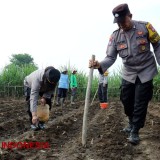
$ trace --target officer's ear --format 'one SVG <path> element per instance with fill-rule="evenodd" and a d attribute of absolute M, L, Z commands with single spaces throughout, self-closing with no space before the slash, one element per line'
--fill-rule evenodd
<path fill-rule="evenodd" d="M 127 15 L 132 19 L 132 14 Z"/>

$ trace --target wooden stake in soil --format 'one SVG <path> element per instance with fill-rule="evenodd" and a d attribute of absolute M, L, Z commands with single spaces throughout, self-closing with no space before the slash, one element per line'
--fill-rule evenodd
<path fill-rule="evenodd" d="M 94 96 L 90 106 L 92 106 L 93 103 L 98 91 L 98 87 L 97 89 Z"/>
<path fill-rule="evenodd" d="M 86 144 L 87 130 L 87 124 L 88 110 L 90 99 L 91 87 L 93 76 L 93 74 L 94 68 L 90 68 L 89 76 L 88 79 L 88 83 L 86 92 L 85 103 L 84 111 L 83 120 L 82 135 L 82 145 L 85 146 Z M 95 60 L 95 55 L 92 55 L 92 60 Z"/>

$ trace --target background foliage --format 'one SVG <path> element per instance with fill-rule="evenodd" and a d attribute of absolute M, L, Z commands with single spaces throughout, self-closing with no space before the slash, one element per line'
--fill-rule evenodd
<path fill-rule="evenodd" d="M 23 86 L 23 81 L 25 77 L 38 68 L 29 54 L 19 54 L 18 55 L 14 55 L 11 59 L 11 63 L 5 67 L 4 68 L 1 72 L 0 75 L 0 90 L 6 92 L 4 91 L 8 90 L 8 96 L 9 94 L 9 89 L 4 89 L 3 90 L 4 86 L 21 86 L 21 92 L 22 94 Z M 70 63 L 67 65 L 62 66 L 58 69 L 62 72 L 63 68 L 67 68 L 69 77 L 70 77 L 72 70 L 75 69 L 77 70 L 77 75 L 76 73 L 78 85 L 77 95 L 77 98 L 82 99 L 86 98 L 85 97 L 88 80 L 88 74 L 87 74 L 83 71 L 79 70 L 73 66 L 70 65 Z M 113 97 L 119 97 L 120 92 L 121 78 L 121 70 L 122 72 L 121 68 L 118 72 L 110 73 L 109 72 L 108 79 L 108 95 L 110 99 Z M 160 101 L 160 74 L 159 74 L 154 78 L 153 82 L 154 86 L 154 95 L 153 99 L 156 100 Z M 92 83 L 92 87 L 91 96 L 93 97 L 97 91 L 98 87 L 98 75 L 94 75 Z M 22 63 L 20 58 L 24 59 L 26 58 L 24 57 L 28 57 L 26 61 L 22 60 Z M 14 89 L 17 95 L 17 92 L 14 87 Z M 70 93 L 70 88 L 68 94 L 69 95 Z"/>

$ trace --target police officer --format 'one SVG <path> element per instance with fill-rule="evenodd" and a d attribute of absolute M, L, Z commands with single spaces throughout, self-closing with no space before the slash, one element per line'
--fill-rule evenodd
<path fill-rule="evenodd" d="M 114 23 L 118 23 L 118 29 L 114 31 L 110 38 L 107 49 L 105 59 L 99 63 L 96 59 L 96 61 L 89 60 L 89 67 L 98 68 L 99 72 L 104 73 L 109 67 L 113 65 L 118 55 L 122 58 L 123 65 L 122 76 L 122 81 L 120 99 L 124 106 L 125 113 L 129 119 L 129 126 L 123 129 L 123 131 L 128 132 L 130 136 L 129 137 L 129 142 L 133 144 L 138 144 L 140 140 L 139 136 L 139 132 L 140 128 L 144 127 L 148 104 L 152 97 L 153 91 L 153 80 L 154 76 L 158 74 L 155 58 L 160 66 L 160 36 L 149 22 L 145 22 L 132 20 L 132 15 L 127 4 L 121 4 L 116 7 L 112 11 L 114 18 Z M 154 55 L 150 49 L 150 44 L 152 44 L 154 51 Z"/>
<path fill-rule="evenodd" d="M 50 66 L 45 69 L 40 69 L 33 72 L 29 75 L 25 77 L 24 82 L 24 90 L 28 107 L 28 111 L 27 111 L 29 115 L 31 125 L 31 129 L 36 130 L 40 128 L 40 129 L 44 129 L 44 123 L 40 122 L 39 123 L 37 128 L 37 125 L 36 125 L 38 121 L 37 112 L 37 106 L 38 98 L 40 95 L 42 105 L 48 104 L 50 108 L 49 108 L 51 111 L 51 101 L 52 95 L 56 86 L 56 85 L 60 78 L 60 71 L 51 66 Z"/>

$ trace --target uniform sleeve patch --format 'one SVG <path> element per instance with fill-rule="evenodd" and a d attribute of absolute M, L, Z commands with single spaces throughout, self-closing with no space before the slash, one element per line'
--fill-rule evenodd
<path fill-rule="evenodd" d="M 108 45 L 110 45 L 108 46 L 112 45 L 113 41 L 113 36 L 110 36 Z"/>
<path fill-rule="evenodd" d="M 152 25 L 151 25 L 149 22 L 146 26 L 148 30 L 149 34 L 149 39 L 151 42 L 152 43 L 156 43 L 160 40 L 160 36 L 159 35 Z"/>

